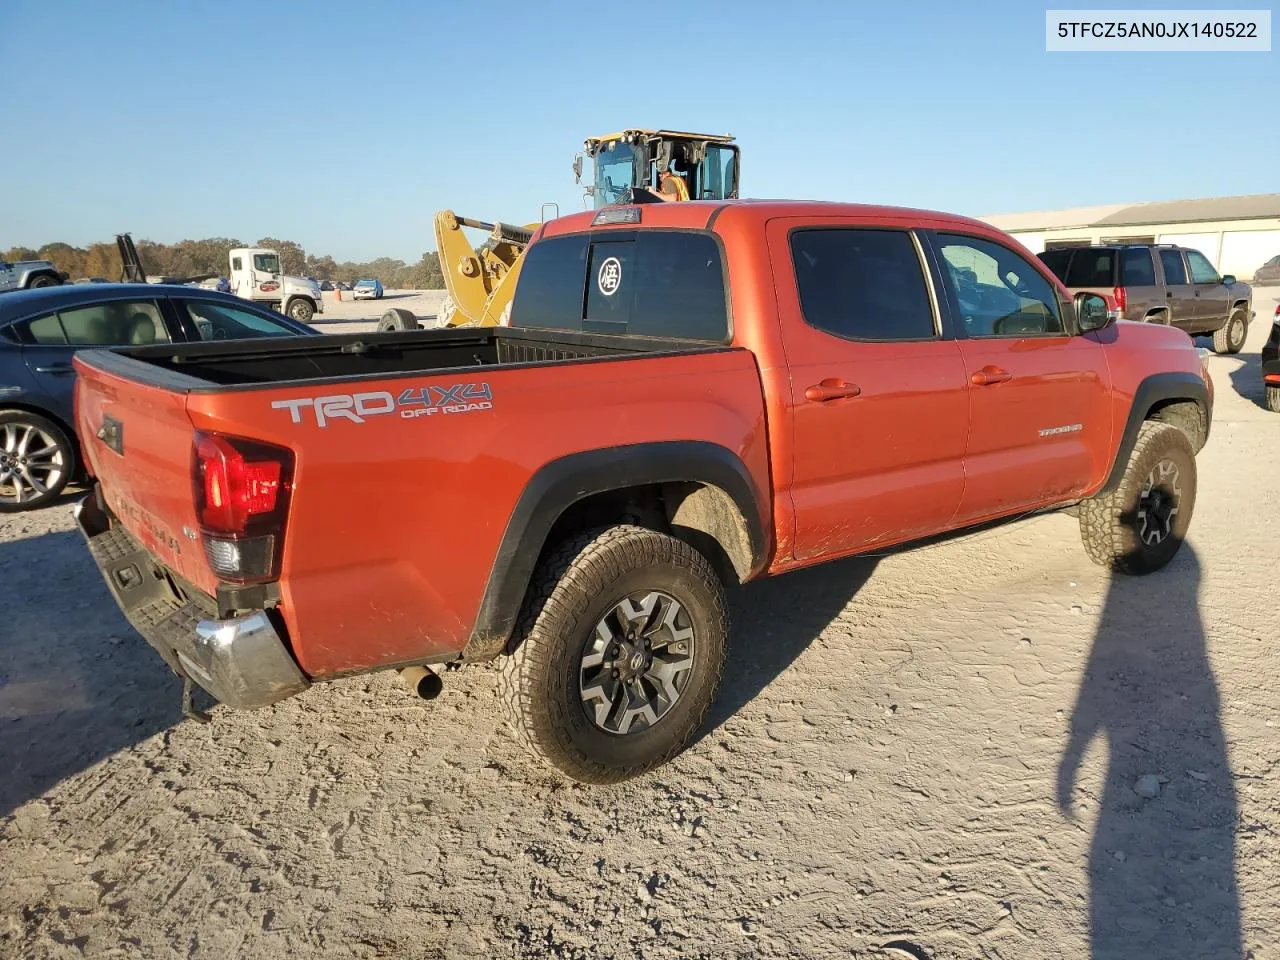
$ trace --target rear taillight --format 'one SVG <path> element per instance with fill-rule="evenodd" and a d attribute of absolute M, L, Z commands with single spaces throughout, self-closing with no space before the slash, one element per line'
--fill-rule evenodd
<path fill-rule="evenodd" d="M 293 456 L 290 450 L 245 439 L 197 432 L 195 436 L 193 474 L 195 499 L 206 556 L 214 573 L 222 579 L 242 583 L 271 580 L 278 576 L 284 525 L 292 488 Z"/>
<path fill-rule="evenodd" d="M 1127 306 L 1126 292 L 1124 286 L 1117 286 L 1113 288 L 1113 297 L 1115 301 L 1117 310 L 1122 313 L 1126 310 Z"/>

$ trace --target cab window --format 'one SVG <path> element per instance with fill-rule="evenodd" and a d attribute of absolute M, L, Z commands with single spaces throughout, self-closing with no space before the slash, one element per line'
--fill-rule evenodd
<path fill-rule="evenodd" d="M 945 277 L 969 337 L 1023 337 L 1041 335 L 1061 336 L 1066 334 L 1056 289 L 1023 257 L 1006 247 L 986 239 L 954 234 L 938 234 L 938 241 Z"/>
<path fill-rule="evenodd" d="M 1190 270 L 1192 283 L 1201 284 L 1219 284 L 1220 279 L 1216 270 L 1203 254 L 1194 250 L 1186 250 L 1186 256 Z"/>
<path fill-rule="evenodd" d="M 140 345 L 169 342 L 170 338 L 158 306 L 150 301 L 126 302 L 105 303 L 62 311 L 18 325 L 20 337 L 26 342 L 45 345 L 98 346 Z"/>
<path fill-rule="evenodd" d="M 790 243 L 803 319 L 809 325 L 839 338 L 869 341 L 928 340 L 938 335 L 934 313 L 915 242 L 907 231 L 852 228 L 817 228 L 796 230 L 791 234 Z"/>
<path fill-rule="evenodd" d="M 600 233 L 597 237 L 585 234 L 548 238 L 531 245 L 526 254 L 511 311 L 511 326 L 689 339 L 724 343 L 730 335 L 722 256 L 714 238 L 707 233 L 648 230 Z"/>

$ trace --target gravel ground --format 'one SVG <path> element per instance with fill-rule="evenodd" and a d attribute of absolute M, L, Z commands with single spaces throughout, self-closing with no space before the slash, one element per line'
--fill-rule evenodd
<path fill-rule="evenodd" d="M 369 300 L 353 301 L 349 292 L 343 294 L 344 300 L 338 301 L 334 293 L 324 292 L 324 312 L 315 316 L 311 325 L 326 333 L 364 332 L 375 329 L 378 319 L 391 307 L 407 308 L 429 325 L 445 295 L 444 290 L 387 290 L 381 300 Z"/>
<path fill-rule="evenodd" d="M 879 948 L 903 940 L 934 958 L 1280 958 L 1279 626 L 1275 600 L 1280 418 L 1262 410 L 1257 354 L 1275 304 L 1273 289 L 1258 297 L 1259 320 L 1241 357 L 1210 359 L 1219 399 L 1213 437 L 1200 459 L 1200 498 L 1188 543 L 1170 568 L 1146 579 L 1114 579 L 1085 560 L 1071 517 L 1046 516 L 907 553 L 829 565 L 744 589 L 733 598 L 734 644 L 727 683 L 704 736 L 673 764 L 620 788 L 586 789 L 557 780 L 523 752 L 500 721 L 492 667 L 450 672 L 439 700 L 416 701 L 391 674 L 334 683 L 257 713 L 215 709 L 211 725 L 180 720 L 177 682 L 120 617 L 72 528 L 70 503 L 0 520 L 0 949 L 4 957 L 790 957 L 909 956 Z M 357 304 L 352 317 L 375 317 L 385 305 Z"/>

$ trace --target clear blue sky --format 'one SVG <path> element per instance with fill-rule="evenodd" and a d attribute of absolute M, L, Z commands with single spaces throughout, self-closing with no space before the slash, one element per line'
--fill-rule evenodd
<path fill-rule="evenodd" d="M 6 0 L 0 6 L 0 248 L 59 240 L 81 245 L 123 231 L 162 242 L 210 236 L 293 238 L 313 253 L 360 260 L 387 254 L 411 261 L 434 246 L 430 217 L 442 207 L 482 219 L 537 220 L 542 201 L 557 201 L 564 213 L 582 206 L 569 165 L 584 136 L 627 126 L 661 126 L 735 134 L 743 148 L 743 195 L 883 202 L 978 214 L 1104 203 L 1280 191 L 1280 54 L 1046 54 L 1045 8 L 1102 6 L 1059 2 L 696 2 L 654 5 L 650 23 L 618 4 L 591 2 L 326 2 Z M 666 5 L 680 12 L 668 19 L 655 16 Z"/>

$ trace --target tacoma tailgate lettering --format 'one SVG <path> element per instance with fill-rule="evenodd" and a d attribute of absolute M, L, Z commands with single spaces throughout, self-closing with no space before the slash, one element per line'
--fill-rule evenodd
<path fill-rule="evenodd" d="M 272 409 L 287 409 L 294 424 L 302 423 L 304 408 L 311 407 L 318 427 L 325 428 L 330 420 L 345 419 L 361 425 L 370 416 L 399 412 L 403 419 L 412 419 L 438 413 L 450 414 L 492 409 L 492 391 L 487 383 L 460 383 L 444 387 L 432 385 L 402 390 L 397 400 L 387 391 L 378 391 L 272 401 Z"/>

